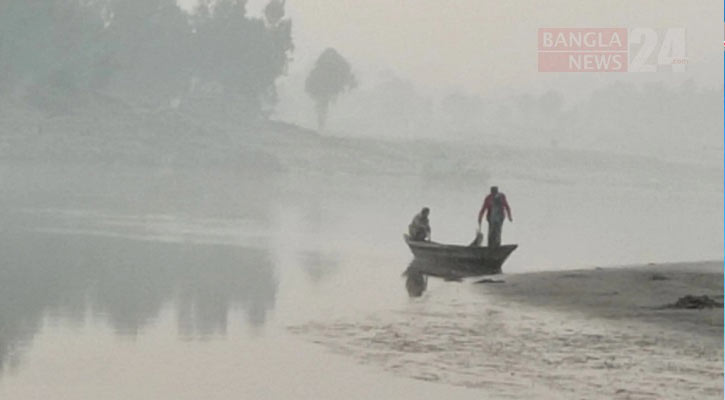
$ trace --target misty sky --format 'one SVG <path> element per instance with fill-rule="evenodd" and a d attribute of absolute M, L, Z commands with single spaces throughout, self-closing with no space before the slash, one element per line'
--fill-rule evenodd
<path fill-rule="evenodd" d="M 296 47 L 289 75 L 306 74 L 317 55 L 328 46 L 334 47 L 349 59 L 363 79 L 384 70 L 413 81 L 421 90 L 439 92 L 458 91 L 481 95 L 499 88 L 542 91 L 552 86 L 561 89 L 578 89 L 610 83 L 615 80 L 659 80 L 677 82 L 691 78 L 700 84 L 722 87 L 721 20 L 723 3 L 718 0 L 683 1 L 679 0 L 614 0 L 605 2 L 573 0 L 523 0 L 511 1 L 465 0 L 287 0 L 287 13 L 293 20 L 293 35 Z M 687 33 L 688 72 L 684 73 L 569 74 L 537 72 L 536 33 L 539 27 L 649 27 L 657 29 L 685 26 Z M 248 7 L 250 14 L 259 14 L 266 0 L 249 0 Z M 187 7 L 196 0 L 179 0 Z"/>

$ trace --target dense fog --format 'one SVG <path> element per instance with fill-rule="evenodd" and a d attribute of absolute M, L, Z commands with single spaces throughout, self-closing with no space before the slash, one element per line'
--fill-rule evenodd
<path fill-rule="evenodd" d="M 467 3 L 486 24 L 462 18 L 464 5 L 446 8 L 428 1 L 389 4 L 375 0 L 346 16 L 338 8 L 349 0 L 325 6 L 306 0 L 28 0 L 0 0 L 0 255 L 0 371 L 20 369 L 30 345 L 49 319 L 74 326 L 101 319 L 115 334 L 136 337 L 170 319 L 173 332 L 187 340 L 226 334 L 235 310 L 252 329 L 263 329 L 270 320 L 321 314 L 320 304 L 354 308 L 391 303 L 404 291 L 400 275 L 412 258 L 401 236 L 420 207 L 430 206 L 434 240 L 467 244 L 475 233 L 477 213 L 491 184 L 507 194 L 517 222 L 504 225 L 503 241 L 520 245 L 504 269 L 505 273 L 544 270 L 722 258 L 723 180 L 723 78 L 719 39 L 707 46 L 704 32 L 719 31 L 719 23 L 704 22 L 701 30 L 691 21 L 706 14 L 698 7 L 670 25 L 691 28 L 688 72 L 555 74 L 536 73 L 536 28 L 552 24 L 535 13 L 515 20 L 531 30 L 508 38 L 502 19 L 482 12 L 480 1 Z M 525 52 L 526 63 L 511 63 L 512 74 L 495 74 L 498 68 Z M 437 23 L 437 18 L 460 18 L 461 25 Z M 497 65 L 484 70 L 467 61 Z M 576 26 L 564 16 L 558 22 Z"/>
<path fill-rule="evenodd" d="M 359 61 L 358 49 L 330 48 L 318 37 L 313 46 L 304 42 L 302 61 L 296 61 L 294 33 L 308 38 L 286 13 L 286 8 L 296 8 L 278 0 L 265 3 L 230 0 L 185 1 L 179 4 L 173 0 L 68 0 L 34 1 L 4 0 L 0 6 L 0 92 L 3 103 L 5 133 L 12 133 L 16 123 L 33 132 L 43 132 L 44 122 L 70 117 L 92 136 L 110 133 L 112 140 L 125 141 L 123 127 L 107 128 L 102 114 L 132 123 L 139 119 L 149 135 L 165 128 L 158 127 L 191 116 L 201 130 L 191 135 L 209 135 L 210 125 L 231 123 L 242 131 L 250 124 L 271 119 L 321 131 L 326 136 L 456 141 L 466 143 L 591 150 L 677 160 L 718 162 L 722 147 L 719 140 L 722 85 L 702 82 L 703 65 L 692 65 L 693 73 L 639 73 L 620 78 L 608 76 L 573 77 L 569 84 L 547 78 L 525 90 L 519 85 L 496 84 L 498 78 L 481 71 L 480 78 L 491 82 L 493 89 L 482 91 L 466 87 L 465 75 L 456 88 L 441 86 L 431 92 L 436 82 L 417 82 L 384 66 Z M 699 56 L 695 61 L 715 68 L 722 60 Z M 324 65 L 330 54 L 339 57 L 342 70 Z M 462 61 L 450 59 L 451 66 Z M 35 128 L 26 128 L 30 119 Z M 433 53 L 443 50 L 431 47 Z"/>

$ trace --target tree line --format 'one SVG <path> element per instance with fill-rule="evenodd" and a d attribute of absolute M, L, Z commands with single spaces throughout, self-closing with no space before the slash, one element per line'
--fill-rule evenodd
<path fill-rule="evenodd" d="M 285 17 L 284 0 L 270 0 L 260 18 L 247 15 L 246 0 L 200 0 L 192 12 L 183 11 L 174 0 L 0 0 L 0 95 L 21 95 L 32 99 L 53 97 L 60 101 L 67 101 L 81 94 L 96 91 L 151 104 L 167 103 L 172 99 L 217 98 L 248 112 L 258 112 L 276 101 L 275 80 L 285 73 L 293 48 L 290 19 Z"/>

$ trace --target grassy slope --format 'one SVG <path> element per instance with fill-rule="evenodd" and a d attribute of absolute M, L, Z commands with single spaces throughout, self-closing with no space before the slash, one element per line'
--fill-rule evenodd
<path fill-rule="evenodd" d="M 458 178 L 484 180 L 489 176 L 562 184 L 643 185 L 666 188 L 681 185 L 722 183 L 722 169 L 718 166 L 685 165 L 648 158 L 556 149 L 537 149 L 479 144 L 446 143 L 425 141 L 389 141 L 335 137 L 323 135 L 285 123 L 250 118 L 210 106 L 189 110 L 168 108 L 155 110 L 129 104 L 113 98 L 97 94 L 82 99 L 72 112 L 56 113 L 39 111 L 18 100 L 0 99 L 0 163 L 15 161 L 147 165 L 151 167 L 177 167 L 214 166 L 237 170 L 307 173 L 339 173 L 361 175 L 422 175 L 430 179 Z"/>

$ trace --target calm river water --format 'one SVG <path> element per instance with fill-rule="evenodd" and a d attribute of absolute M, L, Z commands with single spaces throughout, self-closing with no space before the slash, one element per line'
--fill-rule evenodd
<path fill-rule="evenodd" d="M 434 240 L 464 244 L 473 238 L 476 213 L 489 183 L 472 180 L 430 180 L 384 176 L 314 175 L 250 176 L 209 172 L 15 165 L 2 167 L 0 224 L 0 399 L 269 399 L 470 398 L 480 398 L 480 390 L 391 373 L 310 339 L 302 326 L 333 326 L 339 321 L 359 321 L 377 318 L 393 323 L 406 321 L 411 313 L 439 313 L 454 324 L 457 308 L 464 309 L 479 301 L 466 285 L 432 282 L 425 299 L 409 300 L 400 276 L 411 257 L 401 238 L 410 218 L 424 205 L 430 206 Z M 510 272 L 722 257 L 722 177 L 714 174 L 681 191 L 664 182 L 571 183 L 565 180 L 530 181 L 511 176 L 496 182 L 510 199 L 515 222 L 504 226 L 504 241 L 521 244 L 503 269 Z"/>

